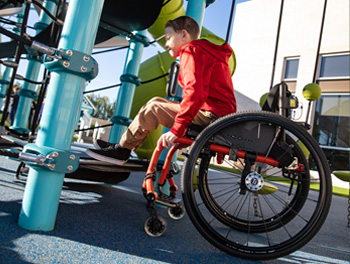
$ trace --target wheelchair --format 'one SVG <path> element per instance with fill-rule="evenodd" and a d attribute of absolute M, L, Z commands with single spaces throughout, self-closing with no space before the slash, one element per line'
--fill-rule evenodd
<path fill-rule="evenodd" d="M 153 187 L 159 167 L 157 163 L 162 150 L 162 146 L 157 146 L 151 159 L 142 187 L 150 216 L 145 223 L 145 232 L 154 237 L 160 236 L 165 232 L 167 224 L 154 207 L 156 203 L 167 206 L 170 217 L 178 220 L 187 212 L 192 223 L 204 238 L 217 248 L 233 256 L 245 259 L 262 261 L 281 257 L 296 251 L 310 241 L 320 229 L 326 218 L 331 204 L 332 190 L 331 175 L 327 160 L 315 139 L 307 131 L 308 124 L 295 122 L 287 118 L 289 107 L 279 98 L 288 98 L 286 85 L 279 85 L 280 94 L 272 96 L 280 102 L 278 111 L 253 111 L 233 114 L 219 118 L 205 128 L 189 126 L 186 135 L 176 140 L 176 145 L 169 150 L 158 180 L 158 191 Z M 177 149 L 187 149 L 181 175 L 181 189 L 184 206 L 176 194 L 177 188 L 172 177 L 178 170 L 171 161 Z M 169 194 L 165 194 L 163 188 L 165 181 L 169 181 Z"/>

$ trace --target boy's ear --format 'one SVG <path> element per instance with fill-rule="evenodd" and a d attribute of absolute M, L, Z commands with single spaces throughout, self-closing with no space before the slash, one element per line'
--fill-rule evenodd
<path fill-rule="evenodd" d="M 182 35 L 183 40 L 187 40 L 192 38 L 191 37 L 187 30 L 183 29 L 181 33 Z"/>

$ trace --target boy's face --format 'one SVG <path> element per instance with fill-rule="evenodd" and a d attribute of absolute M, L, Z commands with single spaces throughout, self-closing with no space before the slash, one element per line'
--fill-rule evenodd
<path fill-rule="evenodd" d="M 165 41 L 166 39 L 165 47 L 168 51 L 170 55 L 174 58 L 178 56 L 181 49 L 183 45 L 184 45 L 191 41 L 190 37 L 186 30 L 182 30 L 182 31 L 178 33 L 174 31 L 175 30 L 171 27 L 166 27 L 165 30 Z"/>

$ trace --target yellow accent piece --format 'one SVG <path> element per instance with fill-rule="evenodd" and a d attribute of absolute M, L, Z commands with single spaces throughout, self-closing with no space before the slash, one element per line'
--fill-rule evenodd
<path fill-rule="evenodd" d="M 264 93 L 266 94 L 263 94 L 260 98 L 259 104 L 261 108 L 262 108 L 266 101 L 268 97 L 269 93 Z"/>
<path fill-rule="evenodd" d="M 278 187 L 272 184 L 266 182 L 265 181 L 263 186 L 260 190 L 259 189 L 257 193 L 264 195 L 266 195 L 274 193 L 278 191 Z"/>
<path fill-rule="evenodd" d="M 303 94 L 304 98 L 310 101 L 313 101 L 318 100 L 322 93 L 320 86 L 314 83 L 308 83 L 303 89 Z"/>
<path fill-rule="evenodd" d="M 300 148 L 305 156 L 306 157 L 307 157 L 311 154 L 310 153 L 309 151 L 304 144 L 300 141 L 298 141 L 297 144 Z"/>
<path fill-rule="evenodd" d="M 338 178 L 343 181 L 350 182 L 350 172 L 348 171 L 333 171 L 332 173 Z"/>
<path fill-rule="evenodd" d="M 296 107 L 296 100 L 294 99 L 290 99 L 290 107 Z"/>

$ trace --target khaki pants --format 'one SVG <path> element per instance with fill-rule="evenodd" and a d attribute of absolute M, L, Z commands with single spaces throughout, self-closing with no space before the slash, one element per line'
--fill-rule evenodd
<path fill-rule="evenodd" d="M 150 131 L 157 129 L 159 124 L 169 128 L 173 126 L 175 117 L 180 110 L 180 103 L 171 101 L 164 98 L 156 97 L 149 101 L 141 108 L 136 116 L 123 135 L 120 142 L 121 146 L 132 150 L 136 150 L 143 144 L 147 137 Z M 203 126 L 207 125 L 214 119 L 218 117 L 212 113 L 206 111 L 200 110 L 193 120 L 192 123 Z"/>

